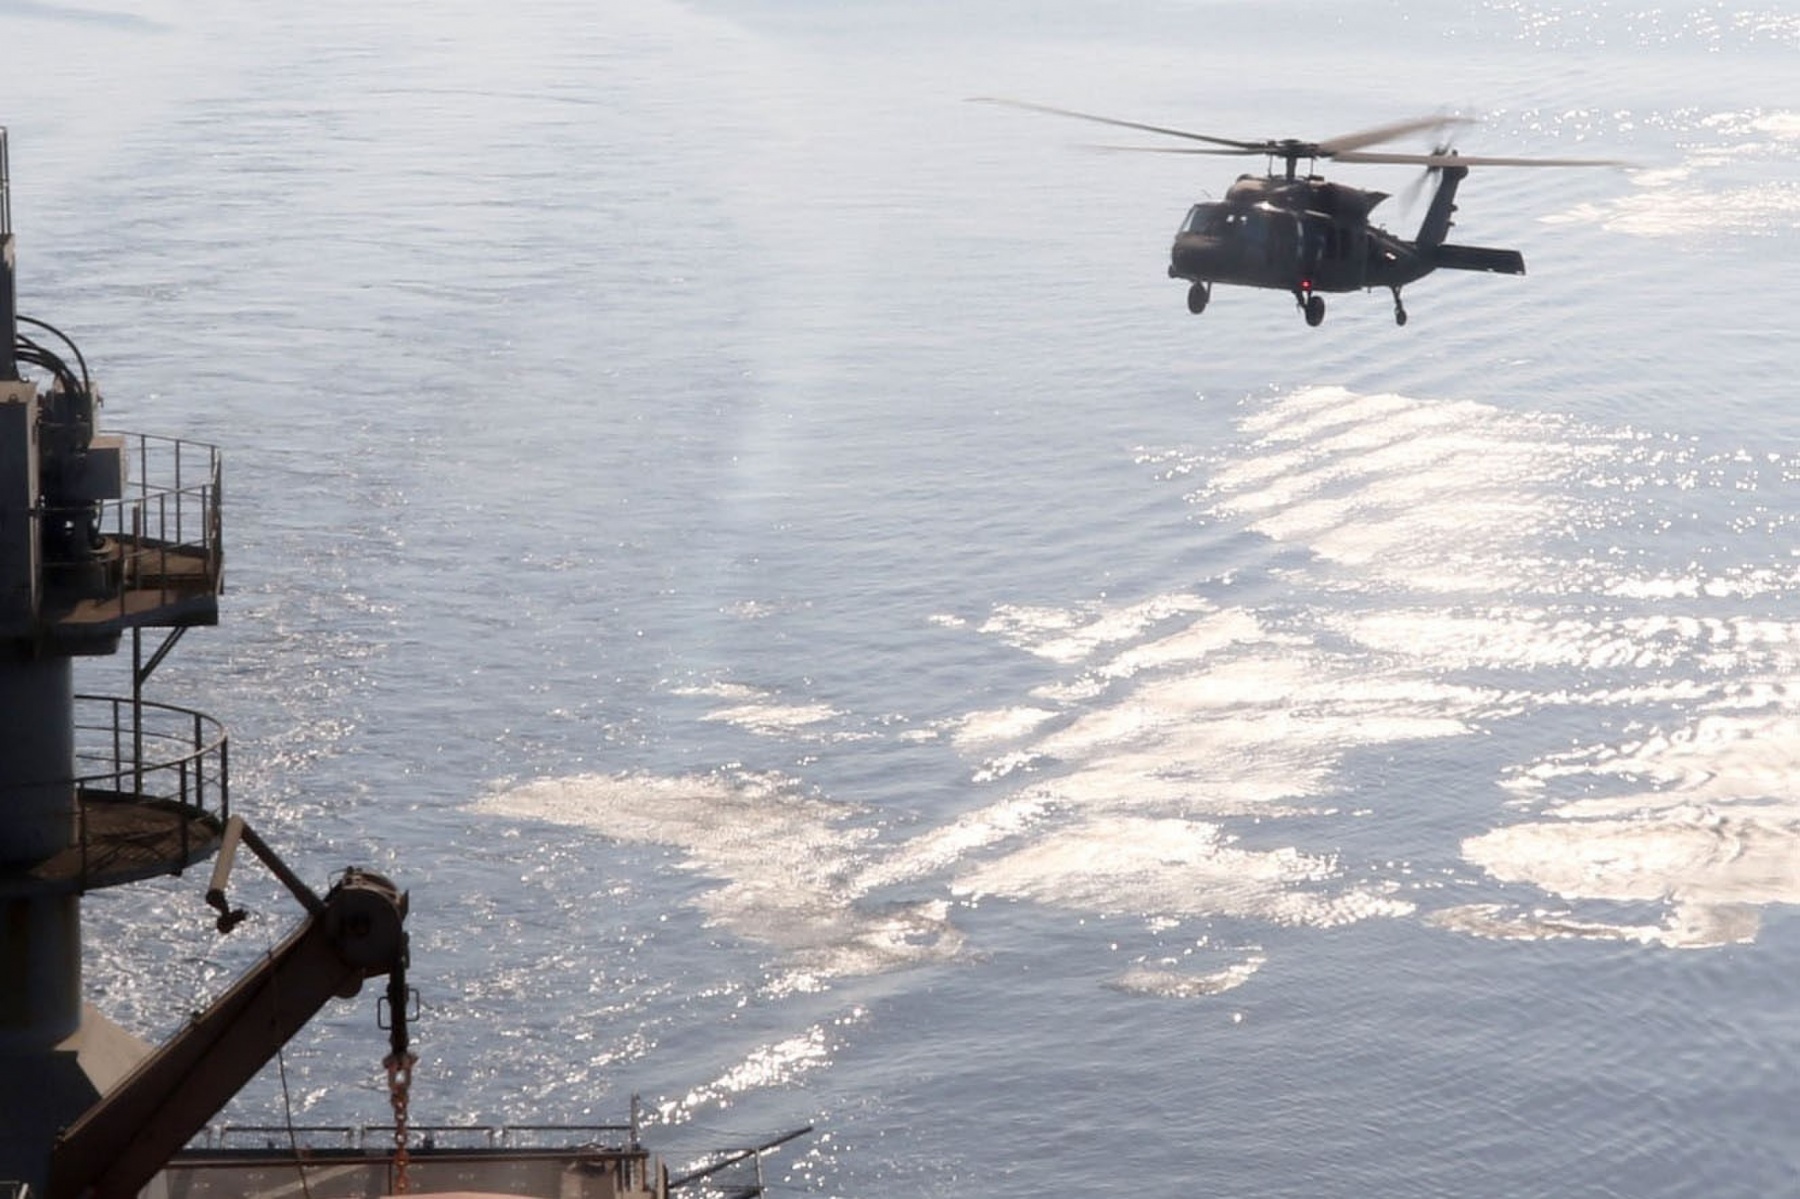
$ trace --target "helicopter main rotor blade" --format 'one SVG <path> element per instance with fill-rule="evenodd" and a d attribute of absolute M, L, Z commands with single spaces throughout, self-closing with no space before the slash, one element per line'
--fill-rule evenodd
<path fill-rule="evenodd" d="M 1008 106 L 1026 110 L 1079 119 L 1146 132 L 1204 142 L 1227 148 L 1226 153 L 1260 154 L 1265 152 L 1265 144 L 1217 137 L 1184 130 L 1169 128 L 999 97 L 971 97 L 972 101 Z"/>
<path fill-rule="evenodd" d="M 1624 160 L 1579 158 L 1528 158 L 1478 155 L 1438 154 L 1416 154 L 1353 151 L 1336 155 L 1338 162 L 1415 165 L 1437 168 L 1453 166 L 1588 167 L 1628 167 L 1634 164 Z"/>
<path fill-rule="evenodd" d="M 1204 147 L 1176 147 L 1112 144 L 1084 143 L 1082 148 L 1103 152 L 1190 155 L 1241 156 L 1254 151 Z"/>
<path fill-rule="evenodd" d="M 1411 119 L 1330 138 L 1316 144 L 1319 156 L 1341 158 L 1348 152 L 1359 150 L 1364 147 L 1391 141 L 1416 132 L 1437 132 L 1449 127 L 1476 123 L 1470 118 L 1439 115 Z"/>
<path fill-rule="evenodd" d="M 1101 146 L 1092 148 L 1133 152 L 1228 155 L 1260 155 L 1287 160 L 1290 176 L 1300 159 L 1324 159 L 1353 163 L 1417 165 L 1435 168 L 1455 166 L 1591 167 L 1595 166 L 1628 167 L 1634 165 L 1624 160 L 1576 158 L 1536 158 L 1372 151 L 1363 148 L 1416 133 L 1474 124 L 1472 118 L 1442 115 L 1415 118 L 1344 134 L 1317 143 L 1294 139 L 1253 141 L 1233 139 L 1000 97 L 971 97 L 972 101 L 999 105 L 1205 143 L 1216 149 L 1134 146 Z"/>

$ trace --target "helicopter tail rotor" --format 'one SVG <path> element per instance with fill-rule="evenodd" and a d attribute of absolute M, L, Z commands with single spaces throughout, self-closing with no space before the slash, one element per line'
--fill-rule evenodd
<path fill-rule="evenodd" d="M 1425 166 L 1401 194 L 1399 207 L 1403 218 L 1409 220 L 1426 188 L 1443 169 L 1441 164 Z M 1429 157 L 1439 159 L 1455 155 L 1454 138 L 1446 138 L 1434 147 Z"/>
<path fill-rule="evenodd" d="M 1459 164 L 1457 155 L 1453 153 L 1441 156 L 1442 161 L 1427 167 L 1427 175 L 1436 174 L 1440 177 L 1429 207 L 1416 235 L 1415 244 L 1421 251 L 1432 251 L 1443 245 L 1454 222 L 1453 218 L 1456 210 L 1455 198 L 1459 183 L 1468 173 L 1468 168 Z"/>

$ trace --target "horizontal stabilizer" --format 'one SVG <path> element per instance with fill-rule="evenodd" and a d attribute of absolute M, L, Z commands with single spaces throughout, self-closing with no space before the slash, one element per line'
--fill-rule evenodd
<path fill-rule="evenodd" d="M 1444 244 L 1437 246 L 1432 255 L 1433 266 L 1441 268 L 1523 275 L 1525 270 L 1522 254 L 1517 250 L 1485 248 Z"/>

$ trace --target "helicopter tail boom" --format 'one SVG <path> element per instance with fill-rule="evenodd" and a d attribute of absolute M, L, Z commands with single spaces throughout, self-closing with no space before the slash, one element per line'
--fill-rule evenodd
<path fill-rule="evenodd" d="M 1459 184 L 1468 174 L 1468 166 L 1452 165 L 1432 169 L 1441 171 L 1440 182 L 1417 236 L 1415 247 L 1432 269 L 1451 269 L 1522 275 L 1525 271 L 1522 254 L 1515 250 L 1496 249 L 1448 244 L 1445 240 L 1454 223 L 1453 216 L 1456 211 L 1455 197 Z"/>
<path fill-rule="evenodd" d="M 1443 244 L 1453 223 L 1453 215 L 1456 210 L 1455 197 L 1460 181 L 1469 174 L 1466 166 L 1433 168 L 1441 171 L 1440 182 L 1416 237 L 1416 245 L 1422 250 L 1432 250 Z"/>

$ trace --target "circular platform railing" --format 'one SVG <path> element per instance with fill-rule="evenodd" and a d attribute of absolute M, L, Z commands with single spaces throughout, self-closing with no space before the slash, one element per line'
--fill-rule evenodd
<path fill-rule="evenodd" d="M 75 844 L 81 888 L 104 886 L 161 873 L 176 873 L 212 851 L 230 811 L 229 740 L 223 725 L 208 715 L 187 708 L 124 697 L 79 695 L 74 704 L 76 782 L 78 798 Z"/>

